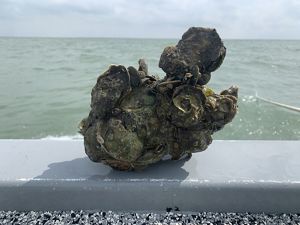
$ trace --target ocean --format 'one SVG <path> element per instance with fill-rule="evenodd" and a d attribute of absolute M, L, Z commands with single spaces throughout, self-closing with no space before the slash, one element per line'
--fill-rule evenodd
<path fill-rule="evenodd" d="M 110 64 L 122 64 L 126 66 L 137 66 L 138 58 L 145 58 L 149 67 L 150 74 L 164 76 L 163 72 L 158 66 L 160 55 L 164 48 L 169 45 L 175 45 L 178 40 L 140 39 L 80 38 L 0 38 L 0 138 L 5 139 L 77 139 L 82 137 L 78 134 L 77 124 L 89 113 L 90 93 L 98 76 L 107 69 Z M 223 40 L 228 52 L 221 67 L 213 73 L 208 86 L 218 92 L 229 87 L 233 84 L 239 86 L 239 111 L 232 123 L 228 124 L 225 128 L 214 135 L 214 139 L 271 140 L 300 140 L 300 113 L 286 109 L 261 101 L 257 96 L 296 107 L 300 107 L 300 41 L 266 40 Z"/>

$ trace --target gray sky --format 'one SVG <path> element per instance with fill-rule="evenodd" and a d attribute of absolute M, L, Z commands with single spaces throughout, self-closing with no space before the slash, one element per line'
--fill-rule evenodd
<path fill-rule="evenodd" d="M 264 39 L 268 38 L 277 39 L 300 39 L 300 0 L 176 0 L 0 0 L 0 36 L 34 36 L 67 37 L 133 37 L 166 38 L 179 38 L 188 27 L 192 26 L 215 27 L 222 38 L 231 38 Z"/>

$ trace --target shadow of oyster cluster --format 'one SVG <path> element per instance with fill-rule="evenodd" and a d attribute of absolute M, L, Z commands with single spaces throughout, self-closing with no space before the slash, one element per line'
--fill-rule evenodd
<path fill-rule="evenodd" d="M 163 79 L 159 79 L 149 74 L 147 65 L 143 59 L 139 59 L 139 69 L 131 66 L 127 68 L 122 65 L 111 65 L 108 70 L 98 77 L 96 85 L 92 88 L 91 99 L 91 110 L 88 117 L 82 120 L 79 126 L 80 132 L 84 137 L 85 152 L 93 162 L 102 162 L 118 170 L 128 170 L 141 169 L 168 157 L 175 160 L 190 156 L 195 152 L 204 151 L 212 141 L 211 135 L 222 128 L 233 119 L 237 110 L 237 87 L 232 87 L 217 94 L 206 86 L 211 76 L 211 72 L 215 71 L 222 63 L 226 53 L 226 49 L 215 29 L 191 27 L 183 36 L 176 46 L 170 46 L 165 48 L 160 58 L 159 67 L 167 74 Z"/>

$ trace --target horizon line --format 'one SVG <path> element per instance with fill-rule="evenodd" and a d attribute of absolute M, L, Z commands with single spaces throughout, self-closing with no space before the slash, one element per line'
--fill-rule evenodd
<path fill-rule="evenodd" d="M 39 38 L 52 39 L 50 38 L 57 39 L 134 39 L 163 40 L 178 40 L 182 38 L 167 37 L 162 38 L 158 37 L 112 37 L 106 36 L 108 37 L 102 36 L 90 36 L 92 37 L 84 36 L 13 36 L 5 35 L 1 36 L 0 34 L 0 38 L 21 38 L 19 39 L 25 38 L 23 39 L 30 38 Z M 268 41 L 266 40 L 277 41 L 299 41 L 300 39 L 300 38 L 296 39 L 297 38 L 220 38 L 223 40 L 242 40 L 240 41 L 247 40 L 263 40 Z"/>

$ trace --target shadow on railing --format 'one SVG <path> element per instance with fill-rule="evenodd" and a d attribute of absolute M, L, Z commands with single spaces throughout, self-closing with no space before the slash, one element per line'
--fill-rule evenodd
<path fill-rule="evenodd" d="M 41 179 L 50 180 L 70 180 L 74 179 L 78 180 L 82 179 L 87 180 L 132 180 L 136 179 L 143 180 L 149 180 L 153 179 L 164 180 L 174 179 L 178 181 L 183 180 L 188 176 L 188 172 L 182 167 L 187 159 L 183 159 L 178 161 L 167 160 L 169 161 L 162 161 L 145 169 L 141 171 L 118 171 L 111 168 L 110 167 L 100 163 L 93 163 L 86 157 L 83 158 L 79 158 L 69 161 L 54 163 L 48 165 L 49 169 L 45 170 L 42 174 L 34 178 L 33 180 L 43 180 Z"/>

